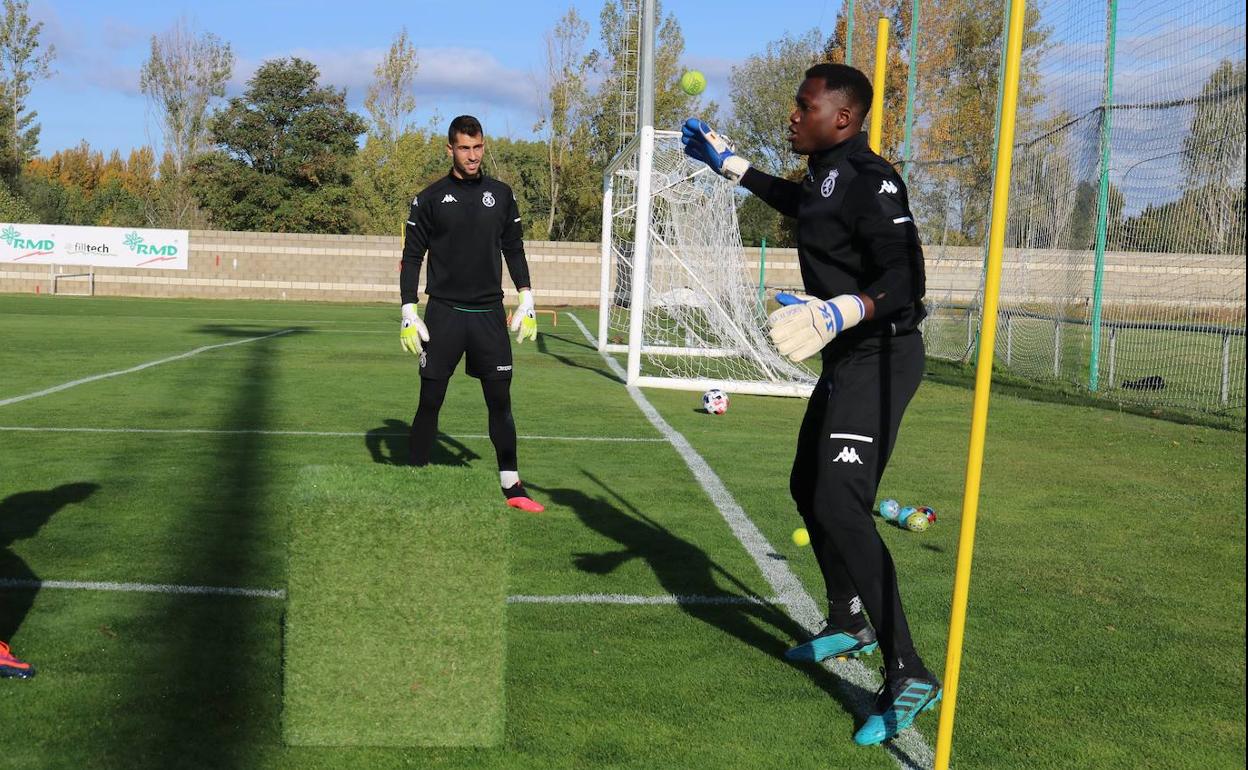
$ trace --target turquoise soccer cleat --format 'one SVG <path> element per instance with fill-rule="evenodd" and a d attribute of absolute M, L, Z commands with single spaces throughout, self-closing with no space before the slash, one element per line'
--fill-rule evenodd
<path fill-rule="evenodd" d="M 802 661 L 819 662 L 831 657 L 857 657 L 874 652 L 878 647 L 876 635 L 869 625 L 856 632 L 843 631 L 827 625 L 820 633 L 807 642 L 787 650 L 784 658 L 793 661 Z"/>
<path fill-rule="evenodd" d="M 935 708 L 940 700 L 943 692 L 939 681 L 929 673 L 921 677 L 901 677 L 894 681 L 885 680 L 877 696 L 875 710 L 853 737 L 856 744 L 864 746 L 877 745 L 892 738 L 911 725 L 915 718 L 921 713 Z"/>

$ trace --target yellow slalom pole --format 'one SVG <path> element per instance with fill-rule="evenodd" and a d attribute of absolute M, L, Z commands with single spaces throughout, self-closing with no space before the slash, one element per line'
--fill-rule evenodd
<path fill-rule="evenodd" d="M 889 19 L 883 17 L 878 20 L 877 29 L 876 51 L 871 112 L 872 116 L 869 131 L 869 146 L 873 152 L 880 153 L 883 122 L 883 100 L 885 88 L 889 27 Z"/>
<path fill-rule="evenodd" d="M 988 412 L 1010 184 L 1025 8 L 1025 0 L 1011 0 L 1010 21 L 1008 30 L 999 142 L 997 150 L 991 226 L 980 345 L 978 353 L 970 438 L 955 577 L 944 681 L 943 705 L 940 712 L 934 769 L 947 770 L 949 765 L 965 624 Z"/>

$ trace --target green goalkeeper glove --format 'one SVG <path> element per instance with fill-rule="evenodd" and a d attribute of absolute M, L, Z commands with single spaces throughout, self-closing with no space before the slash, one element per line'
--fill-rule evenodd
<path fill-rule="evenodd" d="M 537 336 L 537 328 L 533 293 L 531 289 L 520 290 L 519 304 L 512 316 L 511 331 L 518 332 L 516 339 L 517 343 L 521 343 L 525 340 L 535 341 Z"/>
<path fill-rule="evenodd" d="M 865 318 L 866 308 L 862 299 L 856 295 L 843 294 L 826 301 L 815 299 L 782 307 L 769 315 L 770 335 L 780 353 L 797 362 L 816 354 L 839 334 L 855 326 Z"/>
<path fill-rule="evenodd" d="M 427 342 L 430 338 L 427 327 L 417 314 L 417 304 L 409 303 L 401 306 L 402 319 L 401 330 L 401 345 L 404 350 L 414 355 L 419 355 L 422 351 L 422 341 Z"/>

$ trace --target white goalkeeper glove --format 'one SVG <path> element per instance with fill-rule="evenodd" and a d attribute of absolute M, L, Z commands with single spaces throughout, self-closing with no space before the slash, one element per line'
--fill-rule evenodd
<path fill-rule="evenodd" d="M 518 332 L 516 339 L 517 343 L 521 343 L 525 340 L 535 341 L 537 336 L 537 328 L 533 293 L 531 289 L 520 290 L 519 303 L 512 316 L 511 331 Z"/>
<path fill-rule="evenodd" d="M 737 184 L 750 167 L 750 163 L 733 152 L 734 147 L 726 138 L 713 131 L 707 123 L 698 118 L 689 118 L 682 127 L 682 140 L 685 154 L 708 165 L 717 173 Z"/>
<path fill-rule="evenodd" d="M 408 303 L 401 306 L 402 319 L 401 328 L 401 343 L 403 350 L 418 356 L 422 350 L 422 342 L 427 342 L 430 338 L 427 327 L 417 314 L 417 305 L 413 303 Z"/>
<path fill-rule="evenodd" d="M 857 325 L 865 318 L 866 308 L 862 299 L 856 295 L 844 294 L 828 300 L 813 299 L 803 302 L 782 307 L 769 315 L 770 335 L 779 352 L 796 362 L 816 354 L 839 334 Z"/>

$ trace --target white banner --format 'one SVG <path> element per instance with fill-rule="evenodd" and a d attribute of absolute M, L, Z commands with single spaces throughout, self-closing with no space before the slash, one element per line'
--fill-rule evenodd
<path fill-rule="evenodd" d="M 185 230 L 177 230 L 0 223 L 0 263 L 79 265 L 128 268 L 188 269 L 189 233 Z"/>

